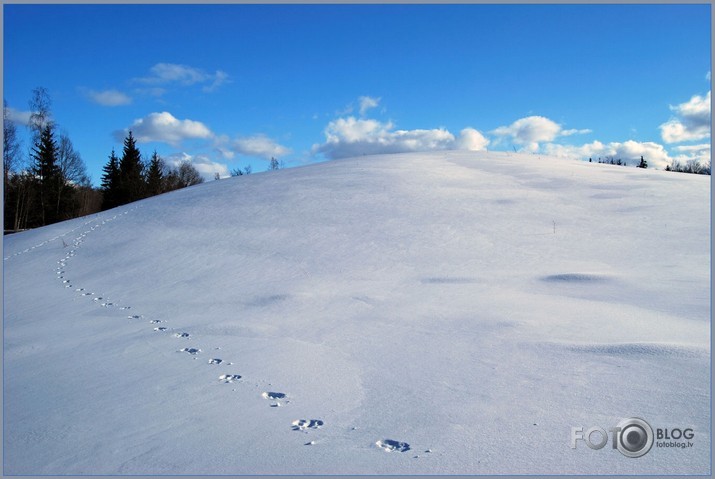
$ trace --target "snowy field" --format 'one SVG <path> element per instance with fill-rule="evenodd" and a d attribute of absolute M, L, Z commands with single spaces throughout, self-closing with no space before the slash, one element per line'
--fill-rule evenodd
<path fill-rule="evenodd" d="M 579 474 L 710 474 L 710 177 L 503 153 L 441 152 L 355 158 L 211 182 L 86 217 L 4 238 L 4 474 Z M 631 416 L 642 418 L 655 428 L 692 429 L 691 448 L 654 447 L 644 456 L 630 459 L 610 446 L 594 450 L 581 441 L 571 448 L 572 427 L 611 427 Z"/>

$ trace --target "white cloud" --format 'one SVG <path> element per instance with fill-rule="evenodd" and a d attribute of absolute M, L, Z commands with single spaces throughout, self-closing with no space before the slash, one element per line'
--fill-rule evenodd
<path fill-rule="evenodd" d="M 276 141 L 263 134 L 258 134 L 251 136 L 234 139 L 230 144 L 230 150 L 243 155 L 268 159 L 272 157 L 279 157 L 291 153 L 290 149 L 277 143 Z"/>
<path fill-rule="evenodd" d="M 585 159 L 590 158 L 595 162 L 600 158 L 611 157 L 624 160 L 630 165 L 636 165 L 642 155 L 650 167 L 663 169 L 671 163 L 672 159 L 662 144 L 651 142 L 637 142 L 633 140 L 622 142 L 611 142 L 607 144 L 597 141 L 579 146 L 565 145 L 550 143 L 543 146 L 543 153 L 550 155 L 560 157 Z"/>
<path fill-rule="evenodd" d="M 342 158 L 367 154 L 377 154 L 422 151 L 462 149 L 483 149 L 489 142 L 476 130 L 469 128 L 462 130 L 459 139 L 444 128 L 426 130 L 422 129 L 408 130 L 393 130 L 394 126 L 391 122 L 383 123 L 373 119 L 359 119 L 352 117 L 340 118 L 330 122 L 324 130 L 326 141 L 322 144 L 314 144 L 312 150 L 313 155 L 320 153 L 331 159 Z"/>
<path fill-rule="evenodd" d="M 560 132 L 560 136 L 570 136 L 576 134 L 587 134 L 592 133 L 592 130 L 588 129 L 571 129 L 567 130 L 563 130 Z"/>
<path fill-rule="evenodd" d="M 697 161 L 702 165 L 710 164 L 711 160 L 711 144 L 697 144 L 695 145 L 688 145 L 678 146 L 673 149 L 680 153 L 673 158 L 682 164 L 686 164 L 691 161 Z"/>
<path fill-rule="evenodd" d="M 168 112 L 162 112 L 160 113 L 152 113 L 143 118 L 138 119 L 127 129 L 116 134 L 117 138 L 124 138 L 128 130 L 132 131 L 133 135 L 139 143 L 153 142 L 154 141 L 167 143 L 174 146 L 178 146 L 183 140 L 192 139 L 208 139 L 213 137 L 213 133 L 203 123 L 187 119 L 183 120 L 178 119 Z"/>
<path fill-rule="evenodd" d="M 168 166 L 177 167 L 184 162 L 190 162 L 202 176 L 205 181 L 214 180 L 216 172 L 223 178 L 231 176 L 228 166 L 222 163 L 215 162 L 206 155 L 191 155 L 185 152 L 180 152 L 168 156 L 165 161 Z"/>
<path fill-rule="evenodd" d="M 221 146 L 216 146 L 215 149 L 221 156 L 222 158 L 227 159 L 233 159 L 235 156 L 235 152 L 231 150 L 228 148 Z"/>
<path fill-rule="evenodd" d="M 502 126 L 495 129 L 491 133 L 502 138 L 511 137 L 513 142 L 518 145 L 522 145 L 524 150 L 534 152 L 539 149 L 539 144 L 545 142 L 550 142 L 560 136 L 568 136 L 576 134 L 583 134 L 590 133 L 592 130 L 584 129 L 575 129 L 563 130 L 562 126 L 551 120 L 542 116 L 529 116 L 515 121 L 510 126 Z"/>
<path fill-rule="evenodd" d="M 362 116 L 370 109 L 374 108 L 378 106 L 381 98 L 375 98 L 367 96 L 360 96 L 358 102 L 359 100 L 359 111 Z"/>
<path fill-rule="evenodd" d="M 711 149 L 711 144 L 697 144 L 695 145 L 685 145 L 674 147 L 674 150 L 682 152 L 693 153 L 701 153 L 707 151 L 708 153 Z"/>
<path fill-rule="evenodd" d="M 8 119 L 18 125 L 28 125 L 29 123 L 32 112 L 28 111 L 20 111 L 15 109 L 11 107 L 7 107 L 7 113 Z"/>
<path fill-rule="evenodd" d="M 120 106 L 130 104 L 132 101 L 131 97 L 117 90 L 111 89 L 110 90 L 98 91 L 90 90 L 86 91 L 87 97 L 93 102 L 103 106 Z"/>
<path fill-rule="evenodd" d="M 456 142 L 456 149 L 472 151 L 478 151 L 485 150 L 489 143 L 489 140 L 482 135 L 478 130 L 471 128 L 466 128 L 460 131 L 460 135 Z"/>
<path fill-rule="evenodd" d="M 214 73 L 208 73 L 203 70 L 185 65 L 166 63 L 159 63 L 150 68 L 150 76 L 134 79 L 139 82 L 151 85 L 169 84 L 173 83 L 185 86 L 189 86 L 197 84 L 205 84 L 203 90 L 207 92 L 213 91 L 229 81 L 229 76 L 225 71 L 218 70 Z"/>
<path fill-rule="evenodd" d="M 224 84 L 230 82 L 229 75 L 221 70 L 217 70 L 214 75 L 213 80 L 211 84 L 204 87 L 202 91 L 208 92 L 212 92 L 214 91 Z"/>
<path fill-rule="evenodd" d="M 676 114 L 676 116 L 660 126 L 661 134 L 664 141 L 668 143 L 677 143 L 685 141 L 700 140 L 710 136 L 711 122 L 711 93 L 710 91 L 704 96 L 694 95 L 689 101 L 669 108 Z"/>

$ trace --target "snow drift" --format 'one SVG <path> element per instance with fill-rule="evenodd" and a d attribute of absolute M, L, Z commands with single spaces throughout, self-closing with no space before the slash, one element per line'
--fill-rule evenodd
<path fill-rule="evenodd" d="M 706 177 L 503 153 L 441 152 L 362 157 L 206 183 L 105 212 L 4 238 L 4 474 L 450 474 L 581 473 L 589 474 L 710 473 L 710 182 Z M 628 458 L 610 446 L 594 450 L 581 441 L 572 449 L 572 427 L 610 427 L 627 417 L 640 417 L 656 428 L 691 428 L 695 433 L 688 448 L 654 447 L 641 458 Z"/>

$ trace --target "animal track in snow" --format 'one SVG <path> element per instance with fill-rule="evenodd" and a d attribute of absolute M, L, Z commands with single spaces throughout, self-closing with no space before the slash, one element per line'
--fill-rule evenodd
<path fill-rule="evenodd" d="M 262 397 L 269 400 L 282 400 L 287 398 L 287 396 L 285 393 L 275 392 L 264 392 L 263 394 L 262 392 Z"/>
<path fill-rule="evenodd" d="M 410 445 L 405 442 L 401 442 L 389 439 L 383 440 L 378 440 L 375 444 L 387 452 L 392 452 L 396 451 L 401 452 L 406 452 L 410 450 Z"/>
<path fill-rule="evenodd" d="M 313 419 L 308 420 L 306 419 L 299 419 L 292 422 L 292 429 L 296 431 L 303 431 L 307 429 L 317 429 L 323 426 L 324 424 L 323 420 Z"/>
<path fill-rule="evenodd" d="M 262 397 L 269 400 L 276 401 L 269 407 L 275 408 L 283 406 L 282 401 L 285 401 L 285 405 L 291 402 L 287 400 L 287 396 L 285 393 L 277 392 L 262 392 Z"/>
<path fill-rule="evenodd" d="M 154 331 L 161 332 L 163 332 L 167 330 L 167 328 L 165 327 L 158 327 L 154 328 Z"/>
<path fill-rule="evenodd" d="M 219 380 L 225 383 L 231 383 L 239 380 L 243 377 L 242 376 L 235 374 L 225 374 L 220 376 L 219 375 Z"/>
<path fill-rule="evenodd" d="M 201 350 L 197 348 L 184 348 L 179 351 L 181 352 L 186 352 L 192 355 L 195 355 L 202 351 Z"/>
<path fill-rule="evenodd" d="M 190 334 L 185 332 L 180 332 L 182 333 L 175 333 L 174 336 L 178 338 L 189 338 L 190 336 Z"/>
<path fill-rule="evenodd" d="M 217 358 L 213 358 L 208 361 L 209 364 L 214 364 L 218 365 L 224 362 L 222 361 L 224 360 Z"/>

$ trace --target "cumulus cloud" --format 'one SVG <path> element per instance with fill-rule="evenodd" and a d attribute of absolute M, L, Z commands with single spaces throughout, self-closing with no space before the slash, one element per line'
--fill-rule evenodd
<path fill-rule="evenodd" d="M 543 153 L 550 155 L 560 157 L 585 159 L 592 158 L 594 162 L 599 158 L 613 157 L 615 159 L 621 159 L 632 165 L 636 165 L 642 155 L 647 160 L 649 167 L 664 168 L 671 163 L 672 159 L 662 144 L 651 142 L 639 142 L 632 140 L 622 142 L 612 142 L 605 144 L 599 141 L 577 146 L 550 143 L 543 146 Z"/>
<path fill-rule="evenodd" d="M 704 139 L 710 136 L 711 122 L 711 93 L 710 91 L 704 96 L 694 95 L 689 101 L 670 107 L 676 116 L 660 126 L 661 136 L 666 143 L 677 143 L 687 141 Z"/>
<path fill-rule="evenodd" d="M 695 145 L 684 145 L 675 147 L 674 150 L 679 153 L 674 159 L 682 164 L 686 164 L 691 161 L 696 161 L 703 165 L 711 164 L 711 144 L 697 144 Z"/>
<path fill-rule="evenodd" d="M 290 149 L 281 145 L 274 140 L 263 134 L 258 134 L 250 136 L 234 139 L 230 144 L 230 151 L 249 156 L 269 159 L 272 157 L 278 157 L 291 153 Z"/>
<path fill-rule="evenodd" d="M 359 111 L 362 116 L 370 109 L 374 108 L 378 106 L 381 98 L 375 98 L 367 96 L 360 96 L 359 99 Z"/>
<path fill-rule="evenodd" d="M 132 101 L 131 97 L 117 90 L 111 89 L 102 91 L 87 90 L 86 93 L 87 97 L 93 102 L 103 106 L 110 106 L 110 107 L 126 105 L 131 103 Z"/>
<path fill-rule="evenodd" d="M 539 148 L 539 144 L 545 142 L 550 142 L 560 136 L 568 136 L 576 134 L 581 134 L 590 133 L 592 130 L 584 129 L 574 129 L 564 130 L 561 125 L 543 116 L 529 116 L 515 121 L 510 126 L 502 126 L 495 129 L 491 133 L 499 137 L 505 138 L 510 137 L 515 144 L 522 146 L 525 151 L 536 152 Z"/>
<path fill-rule="evenodd" d="M 192 164 L 205 180 L 214 180 L 216 172 L 223 178 L 231 176 L 227 165 L 214 161 L 206 155 L 191 155 L 185 152 L 178 153 L 175 153 L 164 159 L 167 166 L 178 168 L 183 162 L 189 162 Z"/>
<path fill-rule="evenodd" d="M 229 81 L 229 76 L 226 72 L 219 70 L 213 73 L 209 73 L 203 70 L 185 65 L 168 63 L 159 63 L 151 67 L 149 76 L 134 79 L 139 82 L 150 85 L 177 84 L 185 86 L 189 86 L 197 84 L 204 84 L 203 90 L 207 92 L 215 91 L 220 86 Z"/>
<path fill-rule="evenodd" d="M 466 128 L 461 130 L 460 135 L 456 141 L 456 149 L 460 150 L 477 151 L 485 150 L 487 147 L 490 141 L 477 130 L 472 128 Z"/>
<path fill-rule="evenodd" d="M 163 112 L 159 113 L 152 113 L 143 118 L 138 119 L 127 129 L 123 131 L 117 132 L 115 136 L 119 139 L 124 138 L 129 130 L 131 130 L 138 143 L 155 142 L 163 142 L 177 147 L 182 141 L 190 139 L 208 139 L 213 137 L 213 133 L 203 123 L 187 119 L 183 120 L 176 119 L 170 112 Z"/>
<path fill-rule="evenodd" d="M 329 123 L 325 129 L 326 142 L 319 144 L 314 144 L 312 150 L 313 154 L 322 154 L 331 159 L 342 158 L 367 154 L 378 154 L 438 150 L 465 149 L 475 150 L 485 148 L 488 142 L 478 131 L 470 128 L 463 129 L 458 138 L 444 128 L 435 129 L 395 130 L 392 122 L 383 123 L 373 119 L 359 119 L 352 117 L 339 118 Z"/>

